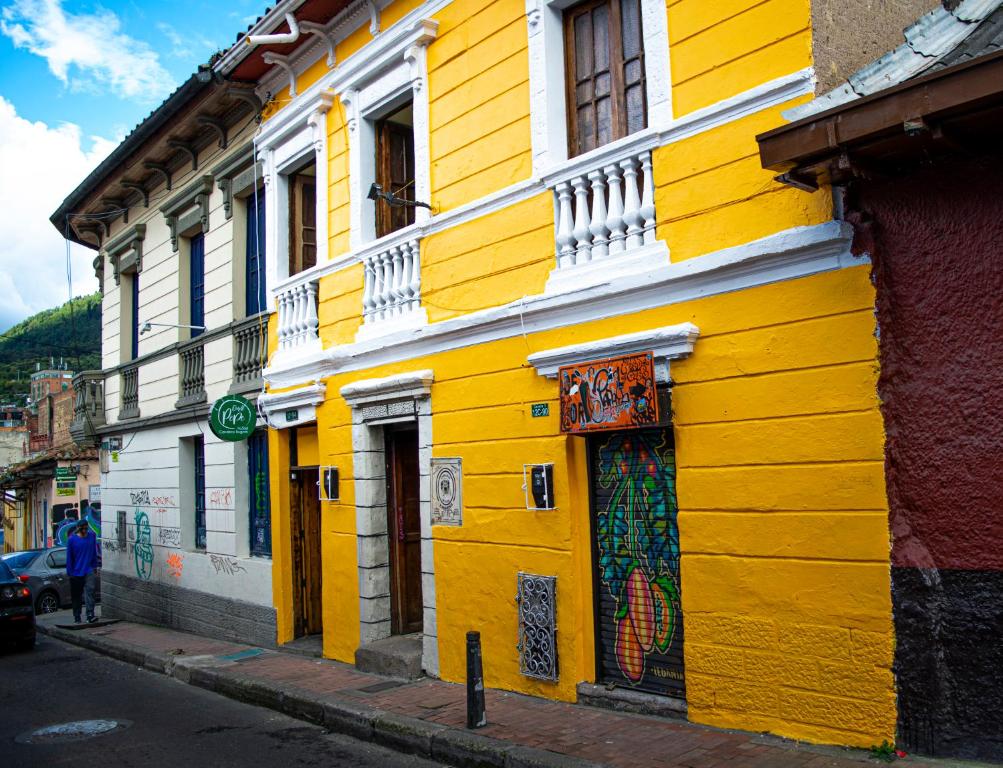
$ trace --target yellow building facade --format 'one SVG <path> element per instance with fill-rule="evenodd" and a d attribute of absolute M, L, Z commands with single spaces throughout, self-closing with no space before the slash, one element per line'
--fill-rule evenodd
<path fill-rule="evenodd" d="M 567 98 L 569 19 L 582 7 L 536 0 L 397 2 L 344 10 L 270 70 L 258 86 L 274 95 L 255 143 L 268 203 L 268 288 L 276 303 L 267 368 L 274 598 L 280 643 L 320 633 L 325 657 L 352 663 L 396 634 L 416 641 L 423 671 L 449 681 L 464 681 L 466 632 L 480 631 L 487 686 L 566 701 L 623 691 L 667 701 L 694 722 L 860 747 L 893 739 L 896 718 L 882 422 L 878 409 L 874 300 L 867 259 L 851 256 L 849 225 L 833 219 L 831 198 L 783 187 L 760 168 L 755 135 L 783 123 L 781 112 L 813 95 L 811 6 L 808 0 L 625 2 L 615 8 L 623 58 L 632 33 L 643 47 L 643 126 L 582 152 L 569 151 L 568 112 L 587 109 Z M 558 370 L 564 366 L 652 351 L 661 410 L 658 427 L 578 435 L 562 432 Z M 386 199 L 366 197 L 381 176 L 379 149 L 397 129 L 411 132 L 414 158 L 402 153 L 412 201 L 429 203 L 387 234 L 380 229 Z M 534 497 L 533 465 L 551 466 L 546 500 Z M 266 16 L 250 34 L 279 34 L 282 18 Z M 311 193 L 316 201 L 315 236 L 301 214 Z M 589 10 L 595 41 L 604 11 Z"/>

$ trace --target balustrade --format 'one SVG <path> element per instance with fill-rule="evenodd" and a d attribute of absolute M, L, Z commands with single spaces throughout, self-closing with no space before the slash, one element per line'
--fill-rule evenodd
<path fill-rule="evenodd" d="M 206 402 L 207 396 L 205 389 L 204 356 L 204 343 L 200 340 L 195 340 L 179 350 L 179 386 L 180 396 L 174 407 L 178 408 Z"/>
<path fill-rule="evenodd" d="M 138 367 L 138 366 L 121 369 L 121 387 L 119 419 L 135 418 L 139 416 Z"/>
<path fill-rule="evenodd" d="M 73 384 L 75 396 L 74 409 L 74 417 L 69 429 L 74 442 L 81 446 L 94 446 L 97 442 L 97 429 L 105 424 L 104 393 L 104 373 L 100 371 L 84 371 L 74 375 Z"/>
<path fill-rule="evenodd" d="M 233 361 L 234 377 L 233 389 L 253 389 L 260 384 L 262 368 L 267 356 L 267 338 L 268 316 L 262 315 L 247 319 L 234 327 L 233 335 L 234 343 L 234 357 Z"/>
<path fill-rule="evenodd" d="M 277 294 L 278 314 L 278 349 L 285 350 L 319 345 L 317 303 L 318 282 L 314 280 L 295 284 L 281 289 Z"/>
<path fill-rule="evenodd" d="M 618 256 L 655 242 L 655 223 L 654 188 L 650 150 L 633 153 L 621 160 L 604 163 L 594 170 L 579 173 L 553 186 L 556 202 L 556 246 L 558 267 L 562 269 Z"/>
<path fill-rule="evenodd" d="M 421 305 L 420 258 L 419 241 L 415 239 L 401 242 L 363 256 L 364 274 L 363 315 L 365 324 L 380 323 L 397 319 L 418 311 Z"/>

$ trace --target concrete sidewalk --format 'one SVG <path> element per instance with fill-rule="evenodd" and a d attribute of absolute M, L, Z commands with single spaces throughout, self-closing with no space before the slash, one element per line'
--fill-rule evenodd
<path fill-rule="evenodd" d="M 58 614 L 38 617 L 39 629 L 47 635 L 242 701 L 280 711 L 297 718 L 324 725 L 328 729 L 456 766 L 492 766 L 498 768 L 586 768 L 593 766 L 688 768 L 738 767 L 745 768 L 846 768 L 881 764 L 862 751 L 808 745 L 769 736 L 715 729 L 671 720 L 602 710 L 489 689 L 486 693 L 488 726 L 472 732 L 465 728 L 465 686 L 428 679 L 404 682 L 361 672 L 345 664 L 206 638 L 163 628 L 125 622 L 74 630 L 58 628 L 68 617 Z M 976 763 L 907 758 L 896 762 L 904 766 L 973 767 Z"/>

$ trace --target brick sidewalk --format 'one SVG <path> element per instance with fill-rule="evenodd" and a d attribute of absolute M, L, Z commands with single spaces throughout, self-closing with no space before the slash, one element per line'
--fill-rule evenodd
<path fill-rule="evenodd" d="M 475 733 L 508 744 L 554 752 L 586 761 L 625 768 L 713 768 L 720 765 L 741 768 L 847 768 L 881 764 L 860 751 L 808 745 L 756 734 L 722 730 L 659 718 L 608 711 L 489 689 L 486 693 L 488 725 Z M 434 728 L 464 729 L 466 715 L 465 686 L 429 679 L 403 683 L 358 671 L 344 664 L 215 640 L 157 627 L 122 622 L 105 627 L 52 633 L 62 639 L 122 657 L 122 649 L 133 649 L 132 661 L 150 655 L 211 665 L 217 676 L 235 685 L 265 685 L 270 691 L 283 690 L 291 697 L 305 692 L 313 704 L 331 702 L 423 721 Z M 976 764 L 909 758 L 897 762 L 904 766 L 940 768 L 950 765 L 976 766 Z M 152 667 L 169 672 L 169 662 L 156 661 Z M 39 626 L 54 624 L 46 616 Z M 194 672 L 190 682 L 197 684 Z"/>

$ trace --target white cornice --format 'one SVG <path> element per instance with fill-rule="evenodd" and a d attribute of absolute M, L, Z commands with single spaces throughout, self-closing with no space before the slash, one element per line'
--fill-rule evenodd
<path fill-rule="evenodd" d="M 313 384 L 292 390 L 276 393 L 265 393 L 258 396 L 259 413 L 263 416 L 267 425 L 274 429 L 288 428 L 311 422 L 316 419 L 316 409 L 324 402 L 326 395 L 326 387 L 322 384 Z M 280 413 L 284 417 L 276 423 L 271 419 Z"/>
<path fill-rule="evenodd" d="M 258 404 L 269 413 L 285 409 L 311 405 L 315 406 L 323 403 L 326 395 L 326 387 L 322 384 L 314 384 L 295 389 L 276 393 L 266 393 L 259 396 Z"/>
<path fill-rule="evenodd" d="M 538 374 L 550 378 L 557 378 L 559 367 L 577 363 L 650 351 L 654 353 L 657 380 L 664 382 L 669 382 L 669 360 L 685 358 L 692 353 L 694 344 L 700 331 L 693 323 L 682 323 L 639 332 L 600 339 L 593 341 L 546 350 L 529 355 L 527 361 L 536 368 Z"/>
<path fill-rule="evenodd" d="M 556 295 L 536 294 L 504 305 L 374 339 L 331 348 L 297 362 L 294 367 L 268 368 L 264 374 L 272 386 L 291 386 L 298 382 L 315 381 L 340 372 L 358 370 L 499 340 L 613 317 L 868 263 L 868 258 L 851 255 L 852 226 L 844 222 L 834 221 L 819 225 L 794 228 L 752 242 L 667 265 L 648 273 L 617 277 L 611 261 L 609 280 L 585 289 Z"/>
<path fill-rule="evenodd" d="M 341 387 L 340 393 L 350 407 L 359 407 L 380 402 L 429 396 L 435 373 L 427 369 L 380 378 L 361 380 Z"/>
<path fill-rule="evenodd" d="M 398 63 L 398 57 L 411 45 L 423 45 L 435 38 L 438 23 L 429 17 L 450 4 L 452 0 L 433 0 L 424 2 L 386 30 L 381 32 L 321 78 L 297 98 L 305 97 L 316 88 L 324 90 L 331 89 L 339 93 L 371 78 L 387 67 Z M 288 56 L 288 62 L 293 72 L 300 76 L 319 56 L 326 55 L 326 44 L 316 40 L 315 35 L 310 35 L 310 42 L 301 51 Z M 259 81 L 256 91 L 260 98 L 264 98 L 265 94 L 278 92 L 285 73 L 281 71 L 270 72 Z M 350 30 L 346 23 L 337 18 L 330 26 L 331 32 L 338 41 L 348 36 L 362 21 L 352 22 Z"/>
<path fill-rule="evenodd" d="M 805 69 L 779 78 L 680 118 L 661 130 L 647 129 L 613 145 L 617 152 L 625 152 L 627 148 L 653 148 L 682 140 L 787 101 L 812 90 L 814 77 L 812 69 Z M 428 220 L 408 228 L 407 239 L 418 239 L 481 218 L 545 192 L 548 188 L 548 181 L 565 177 L 582 162 L 579 157 L 548 169 L 544 176 L 526 179 L 445 212 L 431 216 Z M 296 279 L 316 279 L 339 271 L 360 261 L 363 254 L 395 240 L 399 232 L 382 240 L 368 243 L 356 252 L 344 253 L 329 261 L 319 263 L 308 272 L 297 274 Z M 322 83 L 316 83 L 300 97 L 304 101 L 287 117 L 295 122 L 294 114 L 305 117 L 314 101 L 306 102 L 320 93 Z M 593 158 L 606 155 L 609 147 L 603 147 Z M 282 112 L 262 127 L 261 137 L 265 135 L 265 130 Z M 259 147 L 264 139 L 258 137 Z M 291 280 L 280 285 L 291 284 Z"/>

